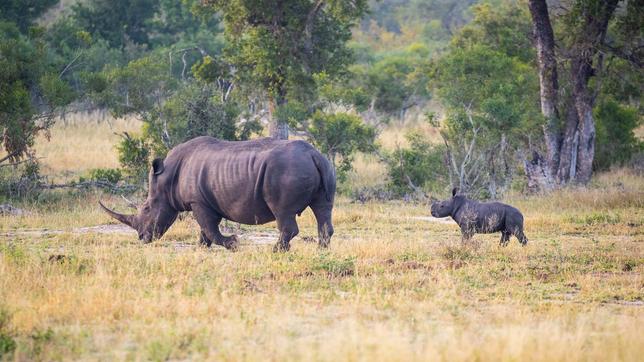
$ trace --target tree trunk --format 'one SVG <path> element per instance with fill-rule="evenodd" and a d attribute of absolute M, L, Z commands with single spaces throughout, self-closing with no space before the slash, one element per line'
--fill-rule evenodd
<path fill-rule="evenodd" d="M 532 19 L 534 39 L 537 50 L 537 56 L 539 68 L 541 110 L 546 122 L 543 129 L 547 152 L 546 165 L 546 181 L 553 180 L 559 166 L 560 158 L 560 147 L 559 114 L 557 106 L 558 100 L 558 86 L 557 65 L 555 55 L 555 45 L 553 32 L 549 17 L 547 4 L 545 0 L 529 0 L 529 7 Z"/>
<path fill-rule="evenodd" d="M 280 119 L 280 115 L 276 114 L 278 109 L 282 107 L 287 104 L 286 92 L 282 90 L 279 90 L 276 96 L 269 97 L 269 114 L 270 118 L 269 129 L 269 134 L 272 138 L 284 140 L 288 139 L 289 133 L 289 128 L 286 120 Z"/>
<path fill-rule="evenodd" d="M 578 128 L 579 123 L 577 113 L 571 98 L 566 108 L 566 123 L 560 151 L 560 161 L 557 173 L 557 182 L 562 185 L 567 184 L 570 180 L 575 178 L 578 147 L 577 147 L 579 135 Z"/>
<path fill-rule="evenodd" d="M 571 77 L 573 85 L 572 90 L 574 105 L 579 121 L 579 140 L 577 157 L 577 170 L 575 181 L 584 184 L 589 183 L 592 173 L 592 167 L 594 156 L 595 134 L 595 125 L 592 111 L 594 104 L 594 99 L 588 86 L 589 79 L 596 73 L 593 67 L 593 61 L 599 47 L 604 41 L 609 22 L 613 15 L 619 0 L 600 1 L 598 5 L 586 4 L 582 10 L 583 24 L 579 35 L 575 41 L 573 51 L 574 55 L 571 64 Z"/>
<path fill-rule="evenodd" d="M 592 112 L 593 104 L 587 85 L 593 71 L 590 59 L 583 60 L 579 59 L 574 59 L 572 65 L 573 93 L 574 107 L 579 121 L 578 132 L 579 138 L 577 152 L 577 170 L 573 181 L 583 184 L 589 183 L 592 173 L 592 166 L 594 155 L 595 131 L 594 119 Z"/>
<path fill-rule="evenodd" d="M 550 191 L 552 184 L 546 172 L 545 160 L 537 152 L 533 151 L 532 159 L 528 160 L 526 156 L 520 155 L 524 164 L 524 169 L 526 173 L 527 181 L 527 187 L 529 191 L 535 193 L 537 192 Z"/>

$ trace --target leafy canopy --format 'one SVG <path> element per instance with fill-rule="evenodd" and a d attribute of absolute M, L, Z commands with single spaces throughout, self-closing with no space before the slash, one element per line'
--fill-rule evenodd
<path fill-rule="evenodd" d="M 246 83 L 258 85 L 271 97 L 283 101 L 289 94 L 292 99 L 302 99 L 312 96 L 314 74 L 322 72 L 332 75 L 342 72 L 351 59 L 351 54 L 346 45 L 351 36 L 351 28 L 367 9 L 367 0 L 295 0 L 286 2 L 275 0 L 209 0 L 212 9 L 223 13 L 227 41 L 226 52 L 227 60 L 237 68 L 239 77 Z"/>
<path fill-rule="evenodd" d="M 50 58 L 49 46 L 44 42 L 42 28 L 31 28 L 28 34 L 23 34 L 15 23 L 0 21 L 0 90 L 0 132 L 3 136 L 1 141 L 3 147 L 12 160 L 20 159 L 28 154 L 38 132 L 45 131 L 52 125 L 54 112 L 68 104 L 75 98 L 75 94 L 66 80 L 62 71 L 64 65 Z"/>

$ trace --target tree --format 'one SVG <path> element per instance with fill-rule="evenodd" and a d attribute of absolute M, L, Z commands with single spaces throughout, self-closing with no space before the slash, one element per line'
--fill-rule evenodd
<path fill-rule="evenodd" d="M 609 24 L 618 6 L 619 0 L 610 0 L 574 1 L 571 8 L 564 16 L 564 29 L 562 54 L 570 64 L 571 99 L 566 113 L 566 120 L 562 133 L 559 108 L 562 101 L 561 90 L 558 83 L 557 62 L 553 29 L 545 0 L 529 0 L 529 8 L 532 16 L 540 78 L 542 112 L 547 121 L 547 126 L 543 129 L 547 147 L 547 162 L 542 173 L 548 175 L 542 183 L 541 188 L 552 188 L 554 183 L 565 184 L 572 181 L 584 184 L 589 182 L 592 173 L 595 150 L 596 133 L 593 109 L 599 88 L 590 84 L 591 77 L 603 78 L 604 52 L 599 52 L 600 49 L 612 48 L 606 41 Z M 630 0 L 626 14 L 638 12 Z"/>
<path fill-rule="evenodd" d="M 534 26 L 534 37 L 537 50 L 537 57 L 539 64 L 540 93 L 541 111 L 546 120 L 544 127 L 544 136 L 547 152 L 547 161 L 548 165 L 544 172 L 546 179 L 545 187 L 550 188 L 554 181 L 554 177 L 558 172 L 558 166 L 560 155 L 560 137 L 559 133 L 558 88 L 557 61 L 555 55 L 555 44 L 553 30 L 550 21 L 547 5 L 545 1 L 530 1 L 529 6 Z"/>
<path fill-rule="evenodd" d="M 225 90 L 219 88 L 213 83 L 191 82 L 181 88 L 168 98 L 153 116 L 146 119 L 147 126 L 145 131 L 147 136 L 154 143 L 156 155 L 163 155 L 170 149 L 178 144 L 199 136 L 208 136 L 228 140 L 248 140 L 253 134 L 261 132 L 261 124 L 256 120 L 246 120 L 239 122 L 241 108 L 237 102 L 233 101 L 222 95 Z"/>
<path fill-rule="evenodd" d="M 28 28 L 32 26 L 34 21 L 54 5 L 58 3 L 61 0 L 3 0 L 0 4 L 0 19 L 9 22 L 14 22 L 17 26 L 20 32 L 25 33 L 27 32 Z"/>
<path fill-rule="evenodd" d="M 55 116 L 76 97 L 65 77 L 69 67 L 52 59 L 49 47 L 43 38 L 43 29 L 36 27 L 29 28 L 28 34 L 22 33 L 18 25 L 10 22 L 0 21 L 0 89 L 0 141 L 8 156 L 0 157 L 0 163 L 7 161 L 16 161 L 32 155 L 32 148 L 36 135 L 41 132 L 46 132 L 53 124 Z"/>
<path fill-rule="evenodd" d="M 94 36 L 107 40 L 112 47 L 122 49 L 129 43 L 143 45 L 149 43 L 149 35 L 151 28 L 151 20 L 159 7 L 159 2 L 155 0 L 95 0 L 89 3 L 79 2 L 73 6 L 74 18 L 78 21 L 82 28 L 88 31 Z"/>
<path fill-rule="evenodd" d="M 478 192 L 486 190 L 487 196 L 494 197 L 509 186 L 512 173 L 511 150 L 517 148 L 521 148 L 528 143 L 535 130 L 533 119 L 539 116 L 536 97 L 537 81 L 530 66 L 522 62 L 516 57 L 511 57 L 486 45 L 474 44 L 464 48 L 454 47 L 436 64 L 432 83 L 446 109 L 446 118 L 442 125 L 441 134 L 444 140 L 448 167 L 451 183 L 465 192 Z"/>
<path fill-rule="evenodd" d="M 309 128 L 309 134 L 311 142 L 331 161 L 334 167 L 338 172 L 339 179 L 343 180 L 350 169 L 354 154 L 357 152 L 369 152 L 373 151 L 376 134 L 375 128 L 364 124 L 358 116 L 346 113 L 325 114 L 318 110 L 312 117 L 311 124 Z"/>
<path fill-rule="evenodd" d="M 310 92 L 315 89 L 312 76 L 325 71 L 329 76 L 341 73 L 350 61 L 352 55 L 345 44 L 351 36 L 351 28 L 367 9 L 366 0 L 228 0 L 207 0 L 213 10 L 222 12 L 225 25 L 225 33 L 228 41 L 226 49 L 227 60 L 236 67 L 237 75 L 245 84 L 260 87 L 268 99 L 271 121 L 269 130 L 272 137 L 283 139 L 288 138 L 288 127 L 287 120 L 278 118 L 278 109 L 285 106 L 291 99 L 305 103 L 316 96 Z"/>
<path fill-rule="evenodd" d="M 430 97 L 427 90 L 429 62 L 429 50 L 421 44 L 413 44 L 400 54 L 396 54 L 385 56 L 368 68 L 364 87 L 367 93 L 371 96 L 374 109 L 388 116 L 394 116 L 403 120 L 408 109 L 424 104 Z"/>
<path fill-rule="evenodd" d="M 635 108 L 622 106 L 616 101 L 612 99 L 607 99 L 599 102 L 594 111 L 594 117 L 597 123 L 596 153 L 594 160 L 594 168 L 598 170 L 607 170 L 612 164 L 623 165 L 630 160 L 632 155 L 644 149 L 644 143 L 638 139 L 634 132 L 642 123 L 642 120 Z"/>
<path fill-rule="evenodd" d="M 120 161 L 127 174 L 136 181 L 145 181 L 145 174 L 140 171 L 145 170 L 150 156 L 163 156 L 174 146 L 198 136 L 209 136 L 229 140 L 245 140 L 262 130 L 257 119 L 240 119 L 242 115 L 241 107 L 234 83 L 227 78 L 230 74 L 230 70 L 226 64 L 208 56 L 181 75 L 179 79 L 172 74 L 169 59 L 152 52 L 147 56 L 134 60 L 123 67 L 110 67 L 96 75 L 96 79 L 93 83 L 98 85 L 94 91 L 93 98 L 96 102 L 109 108 L 114 116 L 119 117 L 129 114 L 137 115 L 145 124 L 140 135 L 122 134 L 123 138 L 118 147 Z"/>

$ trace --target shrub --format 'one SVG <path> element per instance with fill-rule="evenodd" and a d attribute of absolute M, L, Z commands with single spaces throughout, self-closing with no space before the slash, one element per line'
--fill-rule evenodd
<path fill-rule="evenodd" d="M 10 314 L 6 310 L 2 308 L 0 311 L 0 359 L 7 355 L 13 352 L 16 348 L 16 343 L 15 341 L 9 332 L 9 328 L 8 326 L 10 318 Z"/>
<path fill-rule="evenodd" d="M 26 162 L 16 166 L 6 167 L 0 167 L 0 201 L 7 199 L 17 199 L 27 197 L 37 197 L 40 193 L 40 188 L 42 179 L 39 173 L 40 169 L 37 160 L 29 158 Z"/>
<path fill-rule="evenodd" d="M 375 128 L 364 123 L 360 117 L 346 113 L 338 113 L 328 114 L 318 111 L 312 115 L 310 127 L 308 131 L 310 135 L 311 141 L 317 148 L 331 160 L 336 170 L 338 179 L 342 182 L 346 179 L 346 174 L 352 168 L 351 163 L 356 152 L 372 152 L 375 148 L 374 141 L 375 143 L 376 132 Z"/>
<path fill-rule="evenodd" d="M 123 138 L 118 147 L 119 161 L 127 176 L 138 182 L 145 181 L 151 156 L 163 157 L 172 147 L 199 136 L 210 136 L 221 139 L 230 140 L 248 140 L 252 135 L 261 131 L 261 125 L 258 120 L 238 121 L 240 117 L 240 108 L 235 102 L 225 99 L 220 90 L 213 85 L 195 83 L 186 86 L 167 99 L 164 103 L 143 115 L 144 126 L 141 136 L 132 136 L 124 133 Z"/>
<path fill-rule="evenodd" d="M 623 106 L 613 100 L 605 100 L 596 107 L 594 112 L 596 120 L 596 149 L 594 161 L 594 168 L 598 170 L 604 170 L 613 165 L 623 165 L 631 160 L 632 156 L 638 152 L 644 149 L 644 143 L 638 140 L 634 131 L 642 123 L 636 109 Z"/>
<path fill-rule="evenodd" d="M 338 277 L 351 276 L 355 274 L 355 262 L 354 258 L 350 257 L 342 258 L 336 258 L 329 254 L 321 254 L 314 259 L 314 263 L 313 268 L 314 271 L 322 271 L 326 272 L 329 277 Z"/>
<path fill-rule="evenodd" d="M 399 196 L 415 192 L 414 187 L 421 188 L 425 191 L 436 191 L 444 188 L 450 183 L 446 179 L 448 171 L 445 165 L 444 158 L 445 151 L 443 146 L 436 146 L 426 141 L 420 133 L 412 132 L 405 135 L 410 144 L 409 148 L 399 148 L 386 156 L 386 162 L 388 167 L 389 181 L 389 187 L 393 192 Z"/>
<path fill-rule="evenodd" d="M 238 122 L 241 113 L 239 105 L 230 99 L 226 99 L 226 95 L 213 84 L 193 83 L 181 89 L 167 100 L 160 108 L 145 119 L 147 124 L 146 135 L 153 145 L 156 154 L 164 154 L 171 148 L 183 142 L 199 136 L 209 136 L 226 140 L 248 140 L 253 134 L 261 132 L 261 125 L 256 119 L 243 122 Z"/>
<path fill-rule="evenodd" d="M 119 162 L 123 169 L 126 176 L 132 179 L 136 182 L 144 182 L 147 174 L 150 155 L 149 145 L 143 137 L 130 136 L 129 134 L 124 132 L 122 135 L 122 140 L 117 146 L 118 155 Z"/>
<path fill-rule="evenodd" d="M 92 181 L 101 181 L 108 182 L 114 184 L 118 183 L 122 179 L 123 175 L 120 169 L 93 169 L 89 171 L 88 179 Z"/>
<path fill-rule="evenodd" d="M 2 357 L 11 353 L 15 350 L 16 346 L 16 342 L 15 341 L 10 335 L 0 332 L 0 357 Z"/>

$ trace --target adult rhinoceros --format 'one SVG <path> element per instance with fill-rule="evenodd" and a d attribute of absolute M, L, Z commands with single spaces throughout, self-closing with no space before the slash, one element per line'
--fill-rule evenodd
<path fill-rule="evenodd" d="M 109 215 L 137 230 L 140 239 L 147 243 L 163 235 L 173 223 L 180 211 L 192 211 L 195 218 L 201 228 L 201 243 L 209 246 L 213 243 L 235 250 L 239 241 L 236 236 L 223 236 L 218 228 L 222 218 L 245 224 L 262 224 L 276 220 L 280 235 L 273 251 L 287 251 L 290 246 L 289 242 L 299 231 L 295 218 L 310 206 L 317 220 L 320 246 L 327 247 L 333 232 L 332 213 L 336 184 L 334 171 L 329 161 L 309 144 L 298 140 L 290 141 L 267 138 L 248 141 L 224 141 L 209 137 L 199 137 L 174 147 L 164 159 L 154 159 L 149 175 L 149 191 L 147 199 L 138 209 L 138 215 L 125 215 L 113 211 L 98 202 Z"/>

